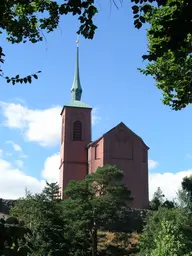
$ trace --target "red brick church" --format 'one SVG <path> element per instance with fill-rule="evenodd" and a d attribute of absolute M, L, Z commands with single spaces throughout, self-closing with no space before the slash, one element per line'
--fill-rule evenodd
<path fill-rule="evenodd" d="M 73 84 L 71 89 L 72 101 L 65 105 L 61 111 L 62 123 L 61 138 L 60 161 L 60 179 L 59 181 L 62 193 L 70 180 L 83 180 L 87 174 L 95 172 L 98 167 L 107 164 L 115 165 L 120 169 L 124 171 L 124 181 L 126 185 L 131 191 L 134 198 L 133 203 L 133 207 L 138 208 L 147 208 L 149 200 L 148 197 L 148 147 L 141 138 L 132 131 L 122 122 L 101 136 L 101 137 L 94 141 L 91 140 L 91 114 L 92 108 L 81 100 L 82 90 L 79 73 L 79 48 L 77 42 L 77 49 L 76 66 Z"/>

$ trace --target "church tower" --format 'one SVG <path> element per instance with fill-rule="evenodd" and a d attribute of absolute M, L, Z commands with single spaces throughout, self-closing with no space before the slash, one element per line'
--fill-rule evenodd
<path fill-rule="evenodd" d="M 60 175 L 59 186 L 60 184 L 62 199 L 63 197 L 63 192 L 67 185 L 69 181 L 74 180 L 83 180 L 88 173 L 88 157 L 87 146 L 91 141 L 91 112 L 92 108 L 86 104 L 81 101 L 82 91 L 80 80 L 79 69 L 79 46 L 77 41 L 76 65 L 73 83 L 71 90 L 72 101 L 64 106 L 61 112 L 62 122 L 61 138 L 60 159 Z"/>

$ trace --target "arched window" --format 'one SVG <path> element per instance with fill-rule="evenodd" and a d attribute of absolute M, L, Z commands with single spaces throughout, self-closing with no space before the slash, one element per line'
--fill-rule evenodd
<path fill-rule="evenodd" d="M 82 123 L 79 121 L 75 121 L 73 124 L 73 140 L 76 141 L 81 141 L 82 139 Z"/>

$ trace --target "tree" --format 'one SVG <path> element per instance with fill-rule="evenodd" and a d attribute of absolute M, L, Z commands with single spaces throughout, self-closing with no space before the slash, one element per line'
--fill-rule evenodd
<path fill-rule="evenodd" d="M 159 207 L 162 206 L 163 202 L 164 202 L 164 198 L 165 196 L 160 188 L 161 187 L 158 187 L 156 192 L 155 192 L 151 201 L 150 200 L 150 204 L 149 208 L 152 210 L 158 210 Z"/>
<path fill-rule="evenodd" d="M 192 14 L 190 10 L 192 9 L 192 0 L 129 0 L 134 3 L 132 7 L 134 18 L 134 24 L 137 29 L 141 28 L 143 23 L 148 23 L 149 27 L 147 31 L 148 43 L 148 47 L 147 54 L 143 55 L 143 60 L 149 60 L 145 69 L 139 70 L 146 75 L 150 75 L 156 80 L 156 85 L 163 93 L 163 103 L 170 106 L 175 110 L 182 109 L 192 102 L 192 36 Z M 43 40 L 43 32 L 52 32 L 57 28 L 62 15 L 72 14 L 77 16 L 80 23 L 79 29 L 77 33 L 81 34 L 86 38 L 93 39 L 97 27 L 92 20 L 98 12 L 96 5 L 96 1 L 92 0 L 71 0 L 60 4 L 56 1 L 48 0 L 1 0 L 0 7 L 0 30 L 6 32 L 8 41 L 12 43 L 29 42 L 36 43 Z M 11 78 L 3 75 L 3 70 L 1 69 L 1 76 L 14 84 L 18 82 L 31 82 L 32 77 L 37 78 L 37 73 L 20 79 L 19 75 Z M 0 47 L 0 61 L 3 65 L 5 55 Z M 111 2 L 118 8 L 118 1 L 112 0 Z M 40 17 L 38 13 L 46 14 L 44 18 Z M 121 4 L 123 0 L 118 0 Z"/>
<path fill-rule="evenodd" d="M 181 183 L 181 189 L 178 190 L 177 195 L 177 199 L 180 207 L 185 209 L 186 210 L 190 212 L 192 211 L 192 175 L 188 176 L 190 177 L 184 177 Z"/>
<path fill-rule="evenodd" d="M 192 175 L 188 177 L 186 177 L 184 178 L 181 184 L 182 185 L 182 189 L 187 193 L 188 201 L 189 199 L 189 204 L 192 203 Z"/>
<path fill-rule="evenodd" d="M 184 237 L 181 231 L 178 226 L 177 227 L 173 221 L 167 221 L 163 219 L 160 224 L 161 225 L 161 229 L 160 230 L 156 235 L 154 239 L 155 245 L 155 249 L 151 250 L 150 256 L 178 256 L 182 255 L 184 256 L 188 256 L 192 255 L 192 252 L 188 250 L 187 246 L 186 246 Z"/>
<path fill-rule="evenodd" d="M 192 38 L 192 14 L 190 10 L 192 9 L 192 1 L 188 0 L 131 0 L 137 4 L 132 6 L 135 20 L 135 27 L 140 28 L 146 21 L 149 25 L 149 29 L 147 30 L 148 44 L 148 50 L 146 55 L 143 55 L 143 59 L 149 61 L 145 69 L 140 69 L 140 71 L 146 75 L 151 75 L 156 81 L 157 88 L 161 89 L 163 93 L 163 103 L 172 107 L 172 109 L 177 110 L 182 109 L 192 102 Z"/>
<path fill-rule="evenodd" d="M 183 209 L 179 208 L 175 208 L 171 209 L 163 207 L 159 207 L 158 211 L 153 211 L 149 213 L 146 220 L 146 224 L 140 237 L 139 246 L 140 250 L 140 254 L 138 255 L 148 255 L 153 256 L 156 251 L 157 247 L 157 243 L 159 242 L 158 248 L 159 247 L 163 246 L 162 245 L 160 241 L 160 236 L 163 236 L 162 232 L 165 232 L 167 226 L 162 227 L 162 223 L 171 223 L 171 225 L 175 226 L 176 230 L 174 232 L 178 233 L 177 232 L 177 230 L 179 230 L 179 234 L 183 237 L 183 240 L 185 244 L 186 253 L 192 251 L 192 217 Z M 172 234 L 167 234 L 168 236 Z M 152 251 L 154 253 L 151 255 Z M 162 242 L 165 243 L 165 240 Z M 180 254 L 178 255 L 182 255 L 184 254 Z"/>
<path fill-rule="evenodd" d="M 176 205 L 174 201 L 171 201 L 167 199 L 165 201 L 165 196 L 162 191 L 160 187 L 158 187 L 156 192 L 154 194 L 152 200 L 151 200 L 149 205 L 149 209 L 154 211 L 158 210 L 159 207 L 171 208 L 169 209 L 176 207 Z"/>
<path fill-rule="evenodd" d="M 177 193 L 177 196 L 178 206 L 182 208 L 187 208 L 188 204 L 188 199 L 186 191 L 182 190 L 184 189 L 179 189 Z"/>
<path fill-rule="evenodd" d="M 104 167 L 99 167 L 95 173 L 89 175 L 82 181 L 71 181 L 68 185 L 64 193 L 68 198 L 64 202 L 64 209 L 65 217 L 68 221 L 69 228 L 74 239 L 82 242 L 81 237 L 86 237 L 86 248 L 87 254 L 90 250 L 93 256 L 97 255 L 98 233 L 98 229 L 105 229 L 105 225 L 108 223 L 117 222 L 118 220 L 118 211 L 120 211 L 122 207 L 127 207 L 127 203 L 132 199 L 130 191 L 124 186 L 122 182 L 123 176 L 123 172 L 118 169 L 117 167 L 109 165 L 105 165 Z M 85 246 L 82 247 L 85 254 Z"/>
<path fill-rule="evenodd" d="M 9 43 L 25 43 L 28 41 L 32 43 L 36 43 L 43 40 L 43 31 L 50 32 L 54 31 L 58 26 L 61 16 L 71 13 L 79 16 L 80 25 L 78 33 L 81 33 L 84 37 L 89 38 L 93 38 L 94 32 L 96 27 L 93 23 L 92 19 L 94 15 L 97 11 L 96 7 L 92 4 L 95 2 L 91 0 L 83 1 L 69 1 L 59 4 L 58 1 L 46 0 L 1 0 L 0 7 L 0 35 L 4 31 L 7 35 L 6 37 Z M 31 83 L 32 77 L 36 79 L 38 78 L 37 73 L 41 72 L 39 71 L 36 73 L 23 78 L 18 75 L 11 77 L 5 76 L 2 67 L 0 67 L 0 76 L 6 79 L 8 83 L 12 82 L 13 85 L 18 82 L 23 83 Z M 5 54 L 3 51 L 2 47 L 0 47 L 0 63 L 3 64 L 5 60 L 4 61 Z M 40 15 L 38 13 L 45 14 L 45 16 Z"/>
<path fill-rule="evenodd" d="M 11 211 L 12 216 L 14 216 L 24 221 L 25 221 L 27 227 L 31 228 L 32 234 L 31 242 L 33 245 L 33 251 L 34 255 L 38 256 L 43 255 L 63 255 L 63 253 L 68 256 L 68 245 L 66 240 L 64 236 L 64 231 L 65 223 L 63 217 L 63 210 L 59 196 L 59 188 L 57 183 L 47 183 L 46 186 L 41 194 L 32 195 L 28 193 L 26 198 L 18 200 L 15 206 Z"/>
<path fill-rule="evenodd" d="M 30 237 L 31 233 L 29 229 L 25 227 L 24 223 L 23 222 L 18 220 L 17 218 L 10 217 L 6 220 L 2 219 L 0 219 L 0 255 L 7 255 L 11 256 L 18 255 L 27 256 L 31 251 L 31 246 L 29 242 L 28 241 L 29 236 Z"/>
<path fill-rule="evenodd" d="M 161 207 L 157 210 L 159 211 L 153 211 L 149 213 L 146 219 L 146 224 L 141 235 L 140 239 L 140 243 L 139 245 L 141 253 L 146 253 L 146 255 L 153 249 L 155 248 L 155 244 L 154 242 L 155 236 L 161 229 L 161 221 L 164 219 L 168 221 L 173 221 L 179 225 L 183 222 L 184 223 L 185 218 L 183 214 L 182 210 L 178 209 L 173 209 L 161 208 Z"/>

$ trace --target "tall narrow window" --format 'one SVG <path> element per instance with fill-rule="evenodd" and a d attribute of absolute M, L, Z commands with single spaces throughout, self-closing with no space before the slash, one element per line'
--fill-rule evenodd
<path fill-rule="evenodd" d="M 95 147 L 95 159 L 99 159 L 99 145 L 98 143 Z"/>
<path fill-rule="evenodd" d="M 82 123 L 79 121 L 75 121 L 73 124 L 73 140 L 76 141 L 81 141 L 82 139 Z"/>

